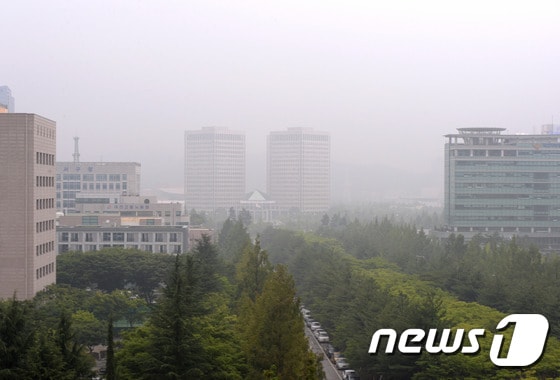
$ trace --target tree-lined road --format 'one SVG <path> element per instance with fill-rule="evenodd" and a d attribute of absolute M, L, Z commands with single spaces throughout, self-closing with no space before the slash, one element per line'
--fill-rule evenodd
<path fill-rule="evenodd" d="M 317 340 L 309 328 L 305 326 L 305 333 L 309 341 L 310 346 L 313 352 L 319 355 L 323 358 L 321 362 L 325 376 L 325 380 L 341 380 L 342 378 L 339 372 L 328 358 L 322 347 Z"/>

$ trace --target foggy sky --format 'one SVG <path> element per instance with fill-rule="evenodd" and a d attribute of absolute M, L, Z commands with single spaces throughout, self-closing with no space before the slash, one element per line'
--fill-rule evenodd
<path fill-rule="evenodd" d="M 533 132 L 535 127 L 560 120 L 560 1 L 130 1 L 3 1 L 0 11 L 3 38 L 0 47 L 0 85 L 9 85 L 16 100 L 16 112 L 38 113 L 57 122 L 57 161 L 72 161 L 73 136 L 80 136 L 81 161 L 136 161 L 141 163 L 143 187 L 181 187 L 183 182 L 183 131 L 208 126 L 222 126 L 246 132 L 248 168 L 247 190 L 265 189 L 266 135 L 271 131 L 294 127 L 308 127 L 331 132 L 334 188 L 349 199 L 363 193 L 373 196 L 442 196 L 444 135 L 460 127 L 487 126 L 508 128 L 508 132 Z"/>

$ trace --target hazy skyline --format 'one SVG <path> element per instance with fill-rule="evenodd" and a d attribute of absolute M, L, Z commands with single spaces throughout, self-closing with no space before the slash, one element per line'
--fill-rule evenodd
<path fill-rule="evenodd" d="M 74 135 L 80 137 L 81 161 L 132 161 L 141 162 L 143 187 L 181 187 L 183 182 L 183 132 L 207 126 L 221 126 L 245 132 L 247 141 L 247 189 L 265 189 L 266 136 L 272 131 L 295 127 L 308 127 L 331 133 L 334 188 L 351 193 L 375 196 L 442 196 L 444 135 L 460 127 L 487 126 L 507 128 L 509 133 L 531 133 L 541 125 L 560 119 L 560 22 L 560 3 L 555 1 L 419 1 L 122 1 L 31 1 L 5 2 L 2 6 L 4 36 L 0 62 L 0 85 L 9 85 L 16 100 L 16 112 L 34 112 L 57 122 L 57 161 L 72 161 Z M 371 168 L 361 179 L 357 167 Z M 365 191 L 357 191 L 356 186 L 368 187 Z"/>

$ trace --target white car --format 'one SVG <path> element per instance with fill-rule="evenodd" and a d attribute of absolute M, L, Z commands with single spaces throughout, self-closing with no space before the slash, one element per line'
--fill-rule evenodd
<path fill-rule="evenodd" d="M 349 380 L 356 376 L 356 374 L 355 370 L 349 369 L 345 370 L 343 370 L 342 376 L 343 380 Z"/>
<path fill-rule="evenodd" d="M 317 329 L 321 328 L 321 327 L 320 323 L 315 321 L 316 322 L 312 322 L 309 327 L 310 327 L 311 330 L 314 331 Z"/>
<path fill-rule="evenodd" d="M 319 332 L 318 336 L 317 337 L 318 342 L 323 343 L 327 343 L 330 341 L 330 337 L 328 336 L 327 332 L 323 330 L 324 331 Z"/>

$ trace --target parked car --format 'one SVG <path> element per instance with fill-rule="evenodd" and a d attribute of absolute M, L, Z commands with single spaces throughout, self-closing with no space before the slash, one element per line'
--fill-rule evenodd
<path fill-rule="evenodd" d="M 342 355 L 340 352 L 336 351 L 334 351 L 332 355 L 331 360 L 335 365 L 336 363 L 336 361 L 343 356 Z"/>
<path fill-rule="evenodd" d="M 313 332 L 313 333 L 316 338 L 318 338 L 320 332 L 327 332 L 324 329 L 320 328 L 316 329 Z"/>
<path fill-rule="evenodd" d="M 322 330 L 318 335 L 317 338 L 318 342 L 322 343 L 326 343 L 330 341 L 330 338 L 326 331 Z"/>
<path fill-rule="evenodd" d="M 316 331 L 314 330 L 321 328 L 321 326 L 319 322 L 314 321 L 314 322 L 311 323 L 310 326 L 309 326 L 312 331 Z"/>
<path fill-rule="evenodd" d="M 348 380 L 355 376 L 356 374 L 355 370 L 349 369 L 345 369 L 347 370 L 343 370 L 342 375 L 343 380 Z"/>
<path fill-rule="evenodd" d="M 336 360 L 336 365 L 337 369 L 341 370 L 349 368 L 349 364 L 344 357 L 341 357 Z"/>
<path fill-rule="evenodd" d="M 306 324 L 309 328 L 313 322 L 314 322 L 316 321 L 312 318 L 310 316 L 307 320 L 306 318 Z"/>
<path fill-rule="evenodd" d="M 331 359 L 335 351 L 334 347 L 330 344 L 327 344 L 325 347 L 325 352 L 328 358 Z"/>

